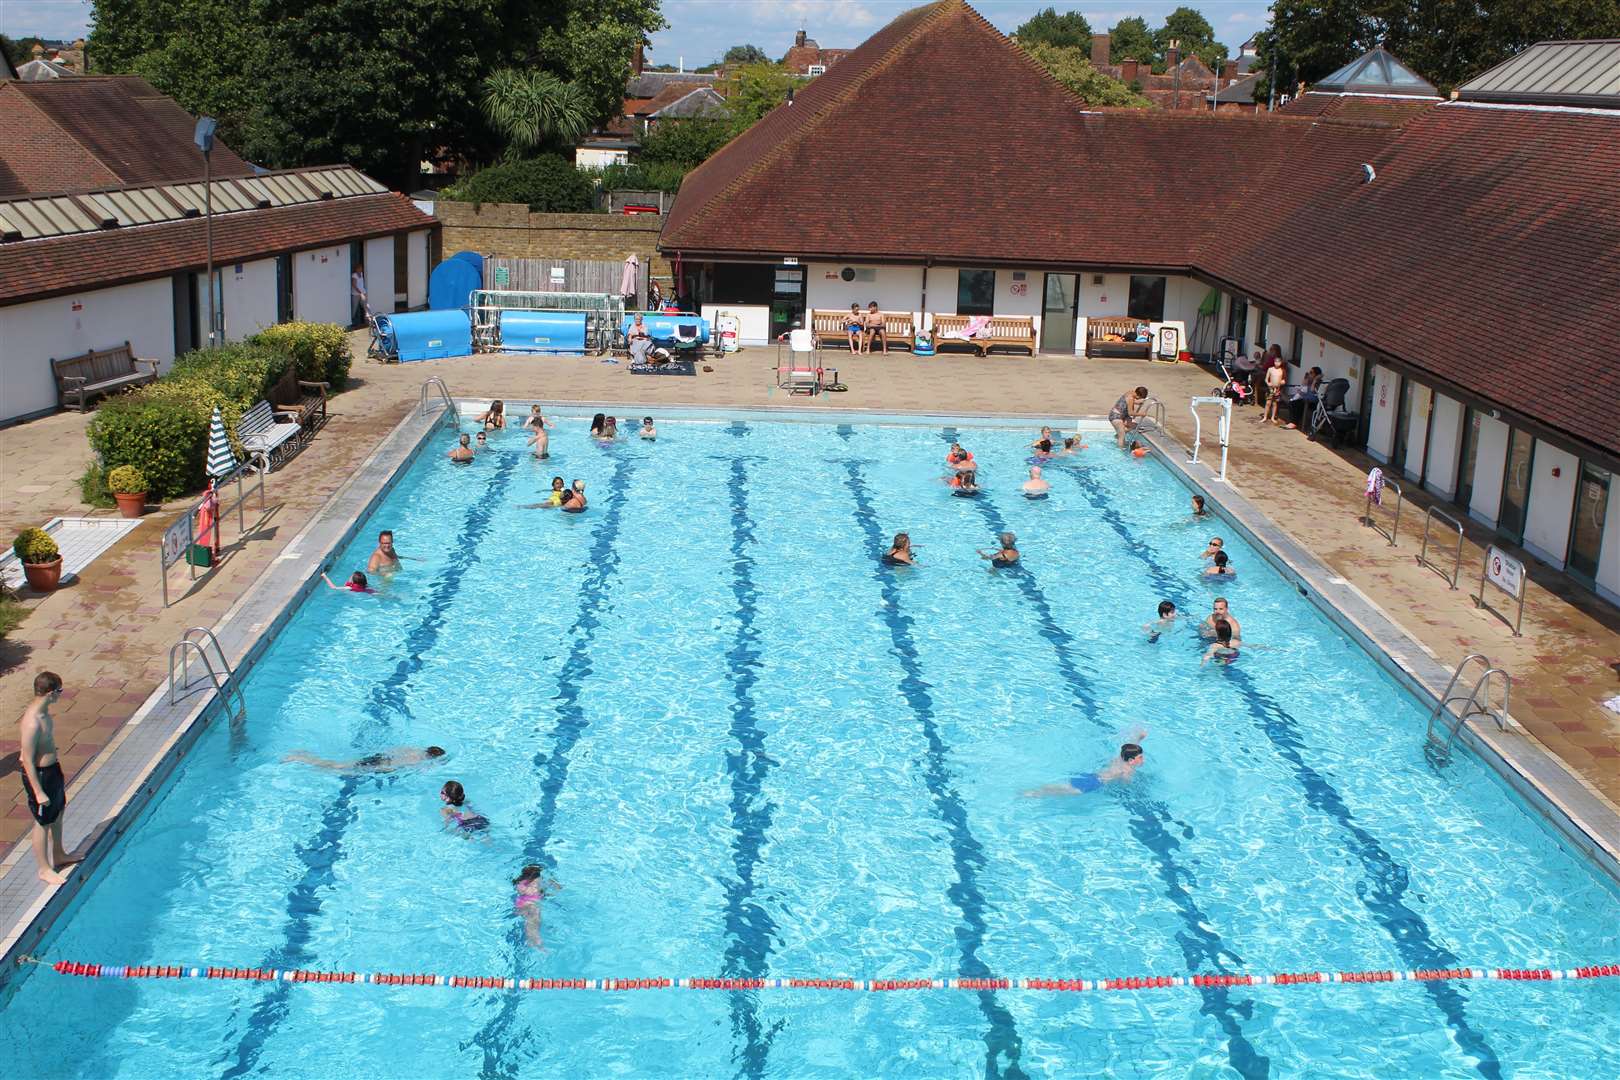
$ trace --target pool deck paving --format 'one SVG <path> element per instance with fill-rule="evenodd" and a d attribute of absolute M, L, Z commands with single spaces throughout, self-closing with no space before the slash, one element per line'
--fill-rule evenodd
<path fill-rule="evenodd" d="M 244 532 L 232 511 L 225 515 L 222 559 L 192 581 L 183 565 L 169 569 L 170 607 L 161 604 L 157 553 L 162 531 L 190 501 L 159 507 L 75 580 L 45 598 L 24 592 L 28 619 L 0 645 L 0 852 L 8 865 L 24 857 L 29 820 L 19 781 L 15 720 L 28 701 L 33 673 L 48 668 L 61 674 L 68 688 L 56 709 L 58 742 L 69 781 L 69 817 L 75 786 L 96 770 L 132 715 L 166 678 L 169 647 L 191 626 L 214 627 L 417 402 L 424 379 L 442 377 L 456 397 L 610 406 L 624 415 L 639 406 L 777 407 L 806 411 L 1082 416 L 1103 414 L 1126 387 L 1145 383 L 1167 406 L 1167 429 L 1185 444 L 1192 441 L 1188 397 L 1211 392 L 1213 377 L 1193 366 L 1052 356 L 892 355 L 827 355 L 849 390 L 808 399 L 775 388 L 775 350 L 754 348 L 707 362 L 714 370 L 694 376 L 639 376 L 595 358 L 482 356 L 396 366 L 357 359 L 350 387 L 331 399 L 328 422 L 305 449 L 266 480 L 263 510 L 250 486 Z M 1415 561 L 1427 506 L 1457 511 L 1408 482 L 1398 546 L 1362 523 L 1364 477 L 1373 463 L 1362 453 L 1330 449 L 1291 431 L 1259 423 L 1259 409 L 1235 409 L 1229 468 L 1230 485 L 1408 632 L 1448 670 L 1468 653 L 1481 652 L 1514 676 L 1511 711 L 1517 722 L 1613 808 L 1620 803 L 1620 719 L 1599 704 L 1620 691 L 1620 611 L 1531 561 L 1522 638 L 1470 600 L 1491 530 L 1467 521 L 1459 589 Z M 77 479 L 89 460 L 85 415 L 63 413 L 0 430 L 0 525 L 6 536 L 56 516 L 116 516 L 116 511 L 87 509 L 78 497 Z M 1212 451 L 1214 410 L 1206 410 L 1205 453 Z M 1091 453 L 1112 452 L 1099 437 Z"/>

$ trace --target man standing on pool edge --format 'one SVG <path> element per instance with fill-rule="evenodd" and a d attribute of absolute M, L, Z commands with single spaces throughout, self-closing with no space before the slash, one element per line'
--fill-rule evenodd
<path fill-rule="evenodd" d="M 58 886 L 67 880 L 61 869 L 76 861 L 67 857 L 62 844 L 62 814 L 65 807 L 65 782 L 54 737 L 54 721 L 49 707 L 59 700 L 63 687 L 62 679 L 53 672 L 42 671 L 33 680 L 34 698 L 21 717 L 19 758 L 29 810 L 35 822 L 32 832 L 32 846 L 38 867 L 39 879 Z"/>

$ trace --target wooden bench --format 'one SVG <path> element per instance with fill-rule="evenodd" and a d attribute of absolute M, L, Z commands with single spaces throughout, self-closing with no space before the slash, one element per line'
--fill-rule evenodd
<path fill-rule="evenodd" d="M 301 423 L 277 421 L 275 412 L 268 401 L 261 400 L 244 414 L 237 425 L 237 436 L 245 451 L 251 456 L 258 458 L 264 471 L 269 472 L 273 462 L 281 460 L 295 447 L 303 429 Z"/>
<path fill-rule="evenodd" d="M 1090 357 L 1104 357 L 1150 359 L 1152 351 L 1151 330 L 1149 321 L 1127 316 L 1102 316 L 1087 318 L 1085 356 Z M 1149 340 L 1135 341 L 1138 334 L 1146 335 Z"/>
<path fill-rule="evenodd" d="M 271 390 L 271 402 L 274 412 L 298 423 L 310 436 L 325 423 L 327 416 L 327 393 L 330 383 L 299 380 L 294 366 L 290 363 L 283 377 Z"/>
<path fill-rule="evenodd" d="M 59 360 L 52 358 L 51 363 L 59 394 L 61 407 L 84 411 L 90 399 L 156 381 L 158 361 L 134 358 L 130 343 L 126 341 L 120 346 L 103 350 L 93 350 L 84 354 Z M 142 370 L 141 365 L 150 365 L 150 370 Z"/>
<path fill-rule="evenodd" d="M 847 327 L 852 316 L 851 311 L 815 309 L 811 313 L 811 327 L 819 346 L 839 345 L 848 347 Z M 883 311 L 884 325 L 884 338 L 889 346 L 905 345 L 909 349 L 915 349 L 916 329 L 912 313 Z"/>
<path fill-rule="evenodd" d="M 1032 357 L 1037 350 L 1033 316 L 993 316 L 988 324 L 973 338 L 947 336 L 961 333 L 968 327 L 971 316 L 942 314 L 933 316 L 934 345 L 937 352 L 943 345 L 966 345 L 974 347 L 981 357 L 987 356 L 991 348 L 998 346 L 1027 349 Z"/>

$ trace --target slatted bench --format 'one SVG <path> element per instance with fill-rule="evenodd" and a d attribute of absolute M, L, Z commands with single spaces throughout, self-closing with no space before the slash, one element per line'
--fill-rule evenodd
<path fill-rule="evenodd" d="M 961 333 L 968 327 L 971 316 L 938 314 L 933 317 L 934 344 L 937 351 L 943 345 L 966 345 L 974 347 L 982 358 L 987 356 L 990 349 L 997 346 L 1026 349 L 1032 357 L 1037 350 L 1033 316 L 993 316 L 988 324 L 973 338 L 952 337 L 947 335 Z"/>
<path fill-rule="evenodd" d="M 1152 351 L 1151 331 L 1148 321 L 1127 316 L 1102 316 L 1087 318 L 1085 355 L 1089 357 L 1105 357 L 1150 359 Z M 1134 340 L 1140 333 L 1150 339 L 1143 341 Z"/>
<path fill-rule="evenodd" d="M 158 362 L 134 357 L 130 343 L 126 341 L 120 346 L 103 350 L 93 350 L 83 354 L 51 362 L 58 389 L 60 406 L 83 412 L 91 399 L 156 381 Z M 150 365 L 144 371 L 141 365 Z"/>
<path fill-rule="evenodd" d="M 275 413 L 291 422 L 297 422 L 309 436 L 325 423 L 327 416 L 327 393 L 331 383 L 301 380 L 297 378 L 296 370 L 290 363 L 283 377 L 271 390 L 271 402 Z"/>
<path fill-rule="evenodd" d="M 853 314 L 847 310 L 814 309 L 811 313 L 811 326 L 818 346 L 848 346 L 848 325 Z M 904 345 L 909 349 L 915 349 L 916 331 L 912 313 L 883 311 L 885 341 L 891 346 Z"/>
<path fill-rule="evenodd" d="M 262 469 L 268 472 L 274 464 L 282 461 L 298 444 L 303 428 L 300 423 L 278 421 L 269 402 L 261 400 L 244 414 L 237 425 L 237 436 L 245 451 L 251 456 L 259 459 Z"/>

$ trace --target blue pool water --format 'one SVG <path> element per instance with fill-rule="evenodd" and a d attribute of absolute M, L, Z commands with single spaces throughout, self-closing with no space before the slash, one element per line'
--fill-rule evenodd
<path fill-rule="evenodd" d="M 1160 464 L 1121 456 L 1106 443 L 1048 470 L 1050 499 L 1018 497 L 1031 431 L 963 428 L 986 488 L 979 500 L 953 499 L 939 481 L 949 431 L 930 427 L 664 421 L 658 443 L 592 444 L 579 420 L 563 420 L 540 463 L 507 431 L 469 468 L 448 464 L 442 430 L 334 564 L 344 574 L 364 563 L 377 527 L 393 527 L 407 567 L 374 598 L 316 590 L 246 680 L 247 732 L 214 725 L 48 941 L 47 958 L 533 976 L 1050 976 L 1593 963 L 1620 956 L 1620 897 L 1471 759 L 1436 774 L 1420 753 L 1425 712 L 1227 528 L 1188 520 L 1186 491 Z M 1612 985 L 1439 984 L 1123 994 L 539 993 L 72 979 L 37 970 L 5 1005 L 0 1074 L 22 1077 L 1014 1076 L 1615 1076 L 1620 1071 L 1620 989 Z M 1151 645 L 1140 629 L 1164 597 L 1202 616 L 1211 606 L 1198 552 L 1221 533 L 1240 576 L 1224 587 L 1249 645 L 1233 667 L 1202 666 L 1193 619 Z M 1077 798 L 1025 799 L 1020 792 L 1103 766 L 1133 726 L 1146 726 L 1147 761 L 1131 785 Z M 450 749 L 442 765 L 383 777 L 343 775 L 282 761 L 296 749 L 342 759 L 430 741 Z M 545 952 L 527 946 L 513 908 L 512 877 L 535 861 L 564 886 L 544 907 Z M 443 831 L 437 790 L 453 777 L 492 824 L 483 840 Z M 591 508 L 579 518 L 529 508 L 555 473 L 588 481 Z M 1025 570 L 991 574 L 975 553 L 1004 528 L 1018 533 Z M 911 532 L 920 567 L 884 570 L 876 556 L 898 529 Z"/>

